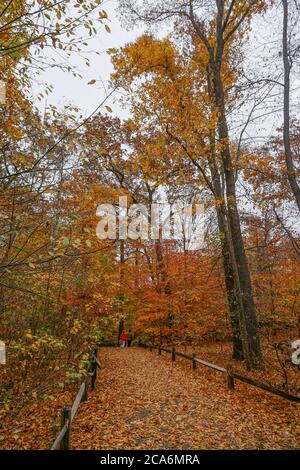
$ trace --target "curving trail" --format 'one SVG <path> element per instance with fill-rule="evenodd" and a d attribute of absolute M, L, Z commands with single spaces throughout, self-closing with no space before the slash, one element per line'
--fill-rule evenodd
<path fill-rule="evenodd" d="M 225 376 L 200 366 L 193 372 L 190 363 L 177 358 L 174 364 L 170 359 L 170 355 L 162 355 L 139 348 L 100 348 L 102 370 L 98 371 L 97 388 L 89 397 L 88 402 L 82 403 L 72 426 L 72 449 L 292 449 L 299 448 L 299 421 L 300 414 L 298 405 L 243 384 L 237 384 L 235 391 L 228 391 Z"/>

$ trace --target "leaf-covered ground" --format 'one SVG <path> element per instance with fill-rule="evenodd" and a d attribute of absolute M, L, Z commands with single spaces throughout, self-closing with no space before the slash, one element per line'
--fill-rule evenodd
<path fill-rule="evenodd" d="M 101 348 L 100 353 L 103 368 L 99 373 L 96 391 L 91 394 L 88 402 L 82 404 L 73 424 L 72 443 L 74 449 L 291 449 L 300 448 L 299 405 L 287 401 L 244 384 L 238 383 L 234 392 L 228 390 L 225 376 L 200 366 L 193 372 L 190 362 L 177 358 L 173 364 L 169 355 L 158 356 L 157 352 L 136 348 L 121 349 L 117 348 Z"/>

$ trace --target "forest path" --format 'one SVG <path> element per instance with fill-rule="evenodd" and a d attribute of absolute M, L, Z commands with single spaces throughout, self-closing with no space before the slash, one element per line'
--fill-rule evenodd
<path fill-rule="evenodd" d="M 102 368 L 98 373 L 97 389 L 89 395 L 89 400 L 81 405 L 72 426 L 72 448 L 77 449 L 253 449 L 287 449 L 296 448 L 297 442 L 296 424 L 299 419 L 299 406 L 244 384 L 238 384 L 235 391 L 228 391 L 225 376 L 201 366 L 193 371 L 189 362 L 177 359 L 173 364 L 169 355 L 162 355 L 139 348 L 100 348 Z"/>

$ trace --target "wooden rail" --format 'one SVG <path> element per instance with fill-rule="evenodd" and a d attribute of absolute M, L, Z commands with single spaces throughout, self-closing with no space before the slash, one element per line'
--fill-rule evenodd
<path fill-rule="evenodd" d="M 56 450 L 60 448 L 62 448 L 61 444 L 63 440 L 68 429 L 68 421 L 63 427 L 56 438 L 50 450 Z"/>
<path fill-rule="evenodd" d="M 83 397 L 85 393 L 87 384 L 84 381 L 81 385 L 77 395 L 75 399 L 71 408 L 71 421 L 73 420 L 75 416 L 81 401 L 83 401 Z"/>
<path fill-rule="evenodd" d="M 92 378 L 91 379 L 91 390 L 94 391 L 97 377 L 97 368 L 101 369 L 101 364 L 98 357 L 99 344 L 93 351 L 91 356 L 91 360 L 87 369 L 87 376 L 81 384 L 77 394 L 71 407 L 65 406 L 62 411 L 61 418 L 61 429 L 50 449 L 51 450 L 71 450 L 71 428 L 72 422 L 82 401 L 87 401 L 88 395 L 88 377 Z"/>
<path fill-rule="evenodd" d="M 225 372 L 226 374 L 226 369 L 220 366 L 216 365 L 213 364 L 206 361 L 200 359 L 196 357 L 194 357 L 194 360 L 202 365 L 206 366 L 210 368 L 218 371 L 223 373 Z"/>
<path fill-rule="evenodd" d="M 268 392 L 282 397 L 288 400 L 293 402 L 300 403 L 300 397 L 293 395 L 288 393 L 283 390 L 278 389 L 268 384 L 263 383 L 246 376 L 233 372 L 232 367 L 229 363 L 226 368 L 216 365 L 198 358 L 197 358 L 195 354 L 189 355 L 175 350 L 175 347 L 170 348 L 165 348 L 159 345 L 152 345 L 144 345 L 142 346 L 150 349 L 150 351 L 157 348 L 159 355 L 163 351 L 171 354 L 172 361 L 175 361 L 177 356 L 193 361 L 192 362 L 193 369 L 196 369 L 196 365 L 197 363 L 210 368 L 219 372 L 227 374 L 227 380 L 228 388 L 234 390 L 235 382 L 237 380 L 241 381 L 248 384 L 264 390 Z"/>

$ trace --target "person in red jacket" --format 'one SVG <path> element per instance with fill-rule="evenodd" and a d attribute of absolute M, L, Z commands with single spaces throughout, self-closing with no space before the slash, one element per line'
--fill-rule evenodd
<path fill-rule="evenodd" d="M 127 338 L 125 331 L 122 331 L 121 335 L 120 336 L 120 346 L 121 348 L 125 348 L 126 344 L 126 340 Z"/>

